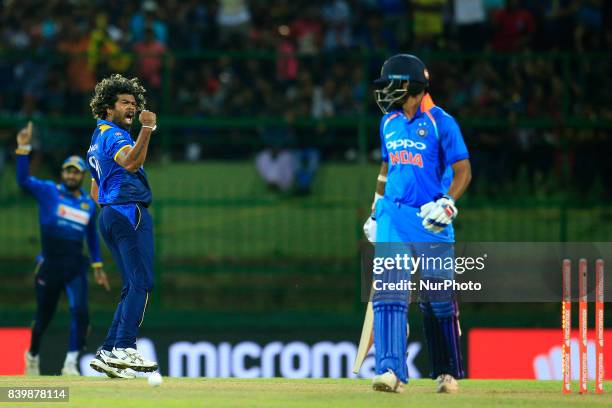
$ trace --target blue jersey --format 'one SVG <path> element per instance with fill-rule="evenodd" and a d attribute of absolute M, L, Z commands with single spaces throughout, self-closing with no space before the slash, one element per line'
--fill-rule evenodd
<path fill-rule="evenodd" d="M 382 160 L 389 163 L 384 197 L 393 202 L 418 207 L 447 193 L 453 178 L 452 164 L 460 160 L 467 159 L 469 155 L 460 130 L 455 120 L 441 108 L 434 105 L 430 97 L 427 93 L 414 116 L 409 120 L 400 109 L 384 115 L 381 121 L 380 130 Z"/>
<path fill-rule="evenodd" d="M 152 196 L 145 171 L 142 167 L 135 173 L 131 173 L 116 163 L 115 159 L 121 150 L 135 144 L 129 132 L 110 121 L 98 120 L 87 155 L 87 162 L 93 178 L 99 187 L 98 204 L 103 205 L 115 205 L 135 203 L 141 203 L 146 206 L 150 205 Z"/>
<path fill-rule="evenodd" d="M 43 181 L 29 175 L 29 162 L 27 154 L 17 154 L 17 181 L 20 186 L 34 196 L 38 203 L 43 258 L 49 260 L 82 257 L 83 239 L 87 240 L 91 260 L 94 265 L 101 265 L 101 256 L 96 224 L 96 206 L 93 200 L 81 189 L 77 197 L 67 190 L 63 184 L 57 184 L 51 181 Z"/>

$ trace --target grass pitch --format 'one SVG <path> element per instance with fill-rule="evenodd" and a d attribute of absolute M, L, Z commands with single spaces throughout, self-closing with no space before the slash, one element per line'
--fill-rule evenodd
<path fill-rule="evenodd" d="M 324 407 L 328 408 L 389 407 L 411 406 L 416 407 L 494 407 L 516 406 L 527 407 L 612 406 L 612 393 L 579 395 L 575 393 L 567 396 L 561 394 L 561 381 L 493 380 L 464 380 L 460 382 L 461 391 L 454 395 L 435 394 L 434 382 L 430 380 L 412 380 L 403 394 L 390 394 L 371 391 L 370 380 L 326 379 L 291 380 L 278 378 L 270 379 L 203 379 L 165 378 L 162 386 L 152 389 L 144 378 L 133 380 L 114 380 L 99 378 L 81 378 L 43 377 L 0 377 L 0 387 L 14 386 L 25 387 L 70 387 L 70 403 L 35 403 L 36 407 L 122 407 L 174 407 L 178 408 L 197 407 Z M 2 407 L 22 407 L 31 403 L 0 403 Z M 608 380 L 603 388 L 610 390 L 612 382 Z"/>

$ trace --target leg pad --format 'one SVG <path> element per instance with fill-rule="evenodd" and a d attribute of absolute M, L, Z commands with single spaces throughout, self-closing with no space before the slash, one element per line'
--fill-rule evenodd
<path fill-rule="evenodd" d="M 458 316 L 458 307 L 456 301 L 447 301 L 443 302 L 436 302 L 418 303 L 423 314 L 424 328 L 428 346 L 428 350 L 431 369 L 430 377 L 434 379 L 443 374 L 449 374 L 457 379 L 464 378 L 464 372 L 461 352 L 459 323 Z"/>

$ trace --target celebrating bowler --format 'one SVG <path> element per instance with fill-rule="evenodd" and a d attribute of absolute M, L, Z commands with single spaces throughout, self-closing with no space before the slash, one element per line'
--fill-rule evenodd
<path fill-rule="evenodd" d="M 151 191 L 143 165 L 145 161 L 151 135 L 156 128 L 156 114 L 145 109 L 145 91 L 136 78 L 130 80 L 116 73 L 97 84 L 90 105 L 97 122 L 87 155 L 87 161 L 93 176 L 91 194 L 101 207 L 100 218 L 100 231 L 121 273 L 123 285 L 119 302 L 104 343 L 90 364 L 92 368 L 111 377 L 134 378 L 132 370 L 146 372 L 155 371 L 158 363 L 145 359 L 136 348 L 136 340 L 153 287 L 153 227 L 148 208 L 152 200 Z M 138 111 L 141 128 L 135 143 L 131 137 L 130 130 Z"/>

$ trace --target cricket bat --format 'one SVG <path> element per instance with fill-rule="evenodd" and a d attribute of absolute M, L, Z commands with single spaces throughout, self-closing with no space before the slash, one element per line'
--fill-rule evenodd
<path fill-rule="evenodd" d="M 367 305 L 366 312 L 362 329 L 361 335 L 355 360 L 353 366 L 353 373 L 358 374 L 365 359 L 374 341 L 373 334 L 373 330 L 374 316 L 372 302 L 370 301 Z"/>

